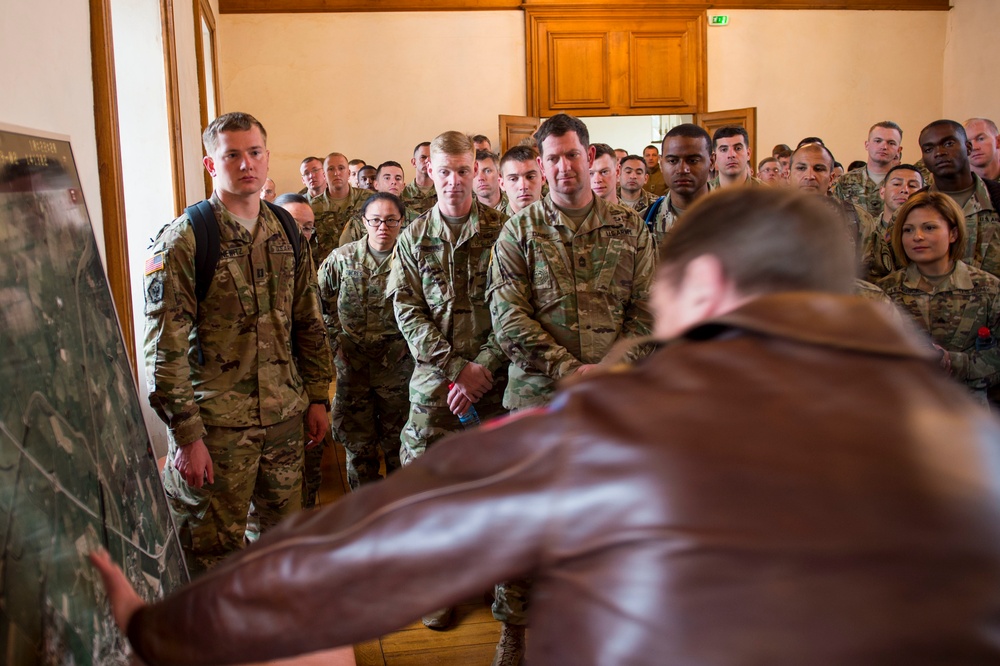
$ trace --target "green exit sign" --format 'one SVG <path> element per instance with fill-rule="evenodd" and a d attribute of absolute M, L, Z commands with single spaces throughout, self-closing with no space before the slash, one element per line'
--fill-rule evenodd
<path fill-rule="evenodd" d="M 724 26 L 728 25 L 729 21 L 728 15 L 714 15 L 709 17 L 709 24 L 712 26 Z"/>

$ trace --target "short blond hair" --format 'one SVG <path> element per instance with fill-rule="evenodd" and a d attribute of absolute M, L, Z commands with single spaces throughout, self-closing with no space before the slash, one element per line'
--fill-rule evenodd
<path fill-rule="evenodd" d="M 430 154 L 432 158 L 436 155 L 458 156 L 469 155 L 475 156 L 475 147 L 471 137 L 463 132 L 454 131 L 447 131 L 437 136 L 430 144 Z"/>

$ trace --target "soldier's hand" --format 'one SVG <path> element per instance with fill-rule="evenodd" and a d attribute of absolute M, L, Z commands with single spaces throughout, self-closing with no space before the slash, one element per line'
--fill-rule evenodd
<path fill-rule="evenodd" d="M 211 457 L 202 439 L 200 439 L 188 445 L 178 448 L 174 458 L 173 465 L 182 476 L 188 485 L 195 488 L 201 488 L 206 482 L 210 484 L 214 483 L 214 471 Z"/>
<path fill-rule="evenodd" d="M 574 373 L 582 376 L 596 368 L 598 364 L 585 364 L 578 367 L 574 372 Z"/>
<path fill-rule="evenodd" d="M 306 412 L 305 425 L 307 430 L 306 435 L 306 448 L 312 448 L 320 444 L 324 439 L 329 429 L 329 422 L 325 405 L 321 404 L 311 404 Z"/>
<path fill-rule="evenodd" d="M 452 413 L 459 416 L 467 412 L 472 403 L 458 388 L 456 385 L 452 384 L 449 391 L 448 398 L 448 406 Z"/>
<path fill-rule="evenodd" d="M 130 582 L 119 567 L 111 561 L 109 554 L 103 548 L 89 554 L 89 559 L 100 575 L 117 625 L 123 633 L 127 631 L 128 625 L 133 615 L 146 604 L 138 595 Z"/>
<path fill-rule="evenodd" d="M 492 388 L 493 382 L 493 378 L 492 374 L 486 367 L 474 362 L 469 362 L 463 368 L 454 383 L 456 388 L 467 398 L 473 403 L 478 402 L 486 392 Z"/>

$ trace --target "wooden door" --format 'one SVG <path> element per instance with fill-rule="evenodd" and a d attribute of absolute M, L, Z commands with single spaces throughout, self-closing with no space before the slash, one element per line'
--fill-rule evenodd
<path fill-rule="evenodd" d="M 542 120 L 538 117 L 505 115 L 499 115 L 500 157 L 510 148 L 519 144 L 522 140 L 531 138 L 540 125 Z"/>
<path fill-rule="evenodd" d="M 756 174 L 756 164 L 763 156 L 758 155 L 756 143 L 756 107 L 695 114 L 695 123 L 705 129 L 711 137 L 718 128 L 730 125 L 741 126 L 747 130 L 750 153 L 751 171 Z"/>

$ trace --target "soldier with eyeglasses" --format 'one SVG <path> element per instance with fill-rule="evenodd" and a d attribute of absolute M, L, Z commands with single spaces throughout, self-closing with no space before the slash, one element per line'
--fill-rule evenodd
<path fill-rule="evenodd" d="M 386 474 L 400 468 L 400 434 L 409 409 L 408 385 L 413 369 L 413 360 L 395 320 L 392 300 L 386 298 L 386 284 L 390 271 L 390 261 L 405 215 L 405 205 L 394 193 L 380 192 L 368 198 L 361 210 L 361 218 L 367 228 L 367 235 L 332 252 L 319 269 L 319 290 L 337 375 L 336 393 L 332 409 L 333 436 L 345 447 L 348 480 L 352 490 L 380 479 L 379 451 L 384 459 Z"/>

